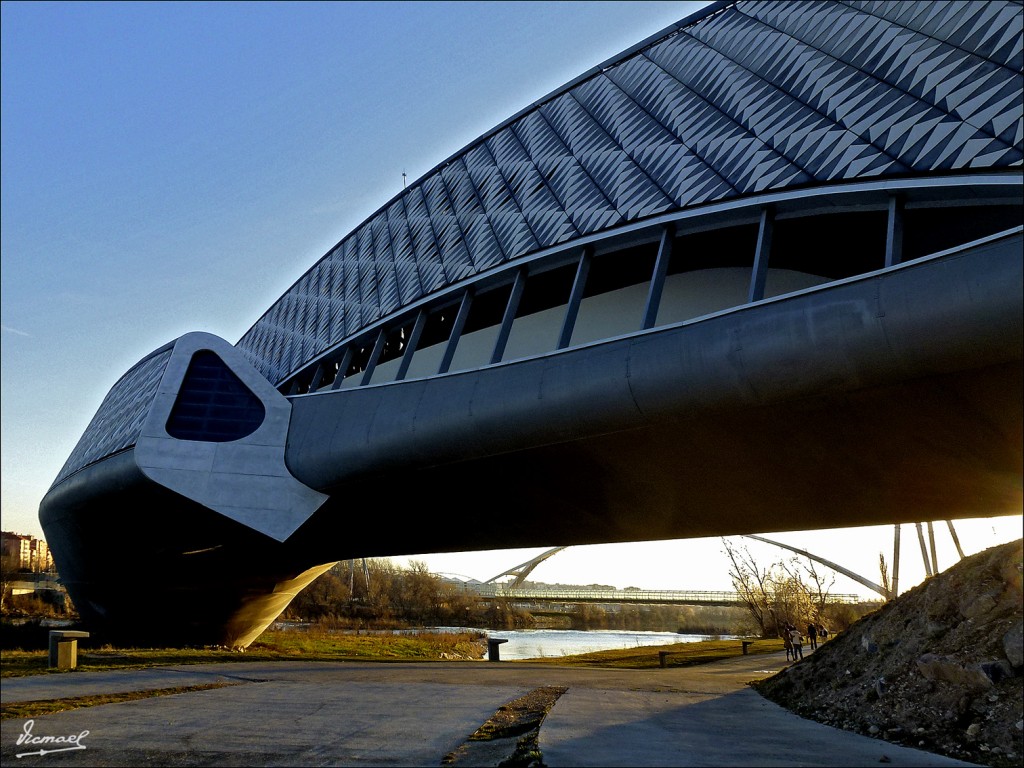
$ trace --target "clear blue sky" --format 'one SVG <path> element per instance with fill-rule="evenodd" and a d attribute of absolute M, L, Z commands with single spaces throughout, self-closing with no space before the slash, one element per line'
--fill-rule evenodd
<path fill-rule="evenodd" d="M 110 387 L 123 372 L 154 348 L 190 330 L 204 330 L 234 342 L 296 279 L 340 239 L 401 189 L 403 170 L 412 181 L 487 130 L 566 81 L 708 3 L 705 2 L 99 3 L 3 2 L 2 12 L 2 222 L 2 528 L 40 535 L 37 506 Z M 658 580 L 668 586 L 685 586 L 673 563 L 696 561 L 679 548 L 718 552 L 718 541 L 621 549 L 583 548 L 561 554 L 536 575 L 554 582 L 571 566 L 582 581 L 609 581 L 609 562 L 629 562 L 631 553 L 663 564 L 653 573 L 626 570 L 619 582 Z M 472 576 L 486 578 L 542 550 L 489 556 Z M 720 581 L 721 556 L 696 572 Z M 604 563 L 586 574 L 583 560 Z"/>

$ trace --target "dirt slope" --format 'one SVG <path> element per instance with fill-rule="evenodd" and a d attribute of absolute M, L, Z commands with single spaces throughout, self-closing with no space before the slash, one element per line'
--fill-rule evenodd
<path fill-rule="evenodd" d="M 807 718 L 890 741 L 990 766 L 1020 766 L 1022 757 L 1022 702 L 1024 698 L 1022 646 L 1022 541 L 992 548 L 966 559 L 866 617 L 808 657 L 756 686 L 765 696 Z"/>

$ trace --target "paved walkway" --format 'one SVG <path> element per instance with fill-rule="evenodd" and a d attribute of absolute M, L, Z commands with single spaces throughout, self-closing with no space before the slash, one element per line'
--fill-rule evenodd
<path fill-rule="evenodd" d="M 22 701 L 225 682 L 228 687 L 81 709 L 35 718 L 30 730 L 34 737 L 67 737 L 89 731 L 80 741 L 87 749 L 24 755 L 67 744 L 16 744 L 27 723 L 14 718 L 0 723 L 0 757 L 5 765 L 134 766 L 140 765 L 279 766 L 435 766 L 503 704 L 540 686 L 559 685 L 569 687 L 543 722 L 539 743 L 548 766 L 875 766 L 962 766 L 966 763 L 856 735 L 804 720 L 760 697 L 746 682 L 777 672 L 786 662 L 780 654 L 746 656 L 699 667 L 643 670 L 582 669 L 515 662 L 363 663 L 247 662 L 174 667 L 137 671 L 74 673 L 2 680 L 3 702 Z"/>

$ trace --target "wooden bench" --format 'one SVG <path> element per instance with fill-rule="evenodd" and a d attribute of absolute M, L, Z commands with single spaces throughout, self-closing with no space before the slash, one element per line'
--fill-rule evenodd
<path fill-rule="evenodd" d="M 500 661 L 500 645 L 509 641 L 506 639 L 488 638 L 488 661 Z"/>
<path fill-rule="evenodd" d="M 667 660 L 668 656 L 674 653 L 678 653 L 679 652 L 667 651 L 658 651 L 659 659 L 659 664 L 660 668 L 667 668 Z M 742 655 L 748 655 L 748 648 L 756 641 L 752 640 L 741 640 L 742 650 Z"/>

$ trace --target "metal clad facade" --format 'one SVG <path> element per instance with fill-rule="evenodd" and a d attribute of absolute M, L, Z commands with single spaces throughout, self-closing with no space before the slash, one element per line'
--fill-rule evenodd
<path fill-rule="evenodd" d="M 492 131 L 415 182 L 338 243 L 267 310 L 236 346 L 274 386 L 332 347 L 384 317 L 457 282 L 545 248 L 661 214 L 753 194 L 854 180 L 1019 167 L 1024 159 L 1024 8 L 1018 0 L 975 2 L 848 2 L 741 0 L 678 28 L 581 78 Z M 134 367 L 115 384 L 55 481 L 55 486 L 82 467 L 133 445 L 168 356 L 158 351 Z"/>
<path fill-rule="evenodd" d="M 411 186 L 343 240 L 292 287 L 240 340 L 238 345 L 271 382 L 277 383 L 322 352 L 382 317 L 455 282 L 546 247 L 676 209 L 766 191 L 852 179 L 1013 166 L 1022 162 L 1022 8 L 1019 2 L 753 2 L 744 0 L 651 44 L 560 93 L 464 150 Z"/>
<path fill-rule="evenodd" d="M 54 487 L 78 470 L 94 462 L 130 447 L 136 443 L 171 354 L 170 346 L 159 350 L 137 364 L 122 377 L 108 394 L 54 481 Z"/>

